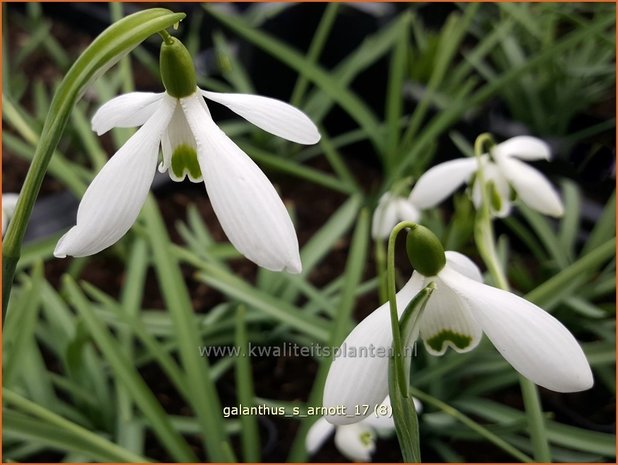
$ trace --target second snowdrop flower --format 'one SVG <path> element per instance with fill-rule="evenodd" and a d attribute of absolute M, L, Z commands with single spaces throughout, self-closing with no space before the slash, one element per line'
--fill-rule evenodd
<path fill-rule="evenodd" d="M 415 296 L 431 282 L 435 287 L 418 322 L 417 328 L 427 350 L 431 355 L 443 355 L 449 346 L 457 352 L 466 352 L 476 348 L 484 332 L 504 358 L 521 374 L 540 386 L 559 392 L 574 392 L 589 389 L 593 384 L 592 373 L 584 353 L 573 335 L 558 320 L 536 305 L 512 293 L 483 284 L 480 271 L 473 262 L 461 254 L 450 251 L 444 252 L 438 240 L 427 228 L 418 226 L 408 234 L 408 255 L 415 270 L 407 284 L 396 294 L 397 308 L 400 316 Z M 388 356 L 380 357 L 338 357 L 330 367 L 325 386 L 323 402 L 324 407 L 345 406 L 347 411 L 353 411 L 355 405 L 370 405 L 369 412 L 383 400 L 388 392 Z M 348 351 L 354 349 L 361 355 L 361 348 L 373 347 L 385 354 L 389 353 L 392 343 L 392 334 L 388 301 L 367 317 L 351 332 L 343 343 Z M 348 424 L 357 422 L 363 418 L 332 415 L 326 419 L 333 424 Z"/>
<path fill-rule="evenodd" d="M 395 429 L 393 417 L 389 414 L 378 416 L 372 414 L 357 423 L 335 426 L 323 416 L 313 424 L 308 432 L 305 444 L 310 455 L 317 452 L 333 432 L 335 433 L 334 441 L 337 448 L 345 457 L 352 461 L 359 462 L 369 462 L 376 448 L 376 440 L 378 436 L 383 437 L 391 436 Z M 391 412 L 390 399 L 387 395 L 382 403 L 381 407 L 387 407 L 387 412 Z M 414 397 L 413 402 L 418 413 L 422 410 L 422 404 Z"/>
<path fill-rule="evenodd" d="M 543 174 L 526 164 L 525 161 L 542 160 L 550 160 L 550 150 L 546 143 L 539 139 L 529 136 L 517 136 L 494 146 L 488 154 L 480 155 L 480 164 L 483 170 L 483 180 L 490 185 L 490 210 L 494 216 L 505 217 L 510 213 L 513 198 L 512 191 L 529 207 L 549 216 L 562 216 L 564 209 L 561 199 L 555 189 Z M 479 161 L 476 157 L 456 159 L 434 166 L 421 176 L 410 194 L 410 198 L 413 203 L 423 209 L 434 207 L 445 199 L 464 183 L 473 182 L 472 191 L 472 199 L 477 209 L 481 206 L 482 194 L 478 176 L 473 176 L 479 169 Z"/>
<path fill-rule="evenodd" d="M 387 239 L 395 226 L 402 221 L 419 222 L 421 215 L 421 210 L 413 202 L 409 197 L 401 196 L 391 192 L 387 192 L 382 195 L 374 212 L 372 219 L 372 237 L 375 239 Z"/>
<path fill-rule="evenodd" d="M 159 146 L 162 150 L 162 161 L 158 167 L 161 172 L 168 172 L 172 180 L 180 181 L 187 177 L 193 182 L 204 182 L 214 210 L 230 242 L 248 259 L 269 270 L 299 273 L 301 269 L 298 242 L 293 224 L 283 203 L 273 186 L 257 165 L 219 129 L 212 119 L 204 97 L 225 106 L 264 130 L 297 143 L 314 144 L 321 139 L 316 127 L 303 112 L 281 101 L 254 95 L 215 93 L 197 88 L 192 58 L 180 41 L 168 35 L 161 47 L 160 63 L 162 79 L 166 92 L 157 94 L 138 92 L 121 95 L 104 104 L 93 117 L 92 128 L 100 135 L 115 127 L 142 126 L 109 161 L 91 183 L 80 204 L 77 216 L 77 224 L 60 239 L 54 253 L 56 257 L 93 255 L 117 242 L 133 225 L 145 201 L 157 167 Z"/>

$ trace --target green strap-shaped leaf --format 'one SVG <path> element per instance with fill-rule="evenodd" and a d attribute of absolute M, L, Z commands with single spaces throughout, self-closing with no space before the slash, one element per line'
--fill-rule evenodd
<path fill-rule="evenodd" d="M 174 13 L 166 9 L 153 8 L 130 15 L 115 23 L 100 34 L 78 58 L 61 83 L 52 101 L 34 157 L 23 186 L 13 219 L 3 242 L 3 321 L 16 265 L 19 259 L 22 241 L 31 212 L 52 155 L 58 143 L 73 108 L 89 84 L 142 42 L 148 37 L 177 23 L 185 17 L 185 13 Z"/>

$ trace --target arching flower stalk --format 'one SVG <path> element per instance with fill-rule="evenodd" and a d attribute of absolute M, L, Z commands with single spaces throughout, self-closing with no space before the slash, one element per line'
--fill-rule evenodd
<path fill-rule="evenodd" d="M 214 210 L 230 242 L 248 259 L 269 270 L 299 273 L 301 269 L 298 242 L 293 224 L 284 205 L 272 184 L 256 164 L 214 123 L 204 98 L 222 104 L 265 131 L 300 144 L 315 144 L 321 139 L 316 127 L 304 113 L 288 104 L 274 99 L 253 95 L 208 92 L 197 87 L 192 59 L 185 47 L 176 39 L 165 33 L 160 59 L 161 75 L 166 91 L 162 93 L 134 92 L 116 97 L 102 106 L 92 118 L 92 128 L 100 135 L 115 127 L 142 126 L 107 163 L 89 186 L 79 206 L 76 225 L 59 240 L 54 253 L 56 257 L 93 255 L 117 242 L 133 225 L 145 201 L 157 167 L 160 172 L 168 172 L 172 180 L 180 181 L 187 177 L 193 182 L 204 182 Z M 162 161 L 158 163 L 159 146 L 162 150 Z"/>

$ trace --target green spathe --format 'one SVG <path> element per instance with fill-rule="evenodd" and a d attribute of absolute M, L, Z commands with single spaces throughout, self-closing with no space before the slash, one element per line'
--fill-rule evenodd
<path fill-rule="evenodd" d="M 410 229 L 407 236 L 406 247 L 409 260 L 413 268 L 421 274 L 428 277 L 437 275 L 444 267 L 446 263 L 446 259 L 443 247 L 438 238 L 427 228 L 421 225 L 417 225 Z"/>
<path fill-rule="evenodd" d="M 173 97 L 178 98 L 186 97 L 195 93 L 197 86 L 195 71 L 192 58 L 185 46 L 176 38 L 169 36 L 164 41 L 161 46 L 160 55 L 160 70 L 162 82 L 168 94 Z"/>

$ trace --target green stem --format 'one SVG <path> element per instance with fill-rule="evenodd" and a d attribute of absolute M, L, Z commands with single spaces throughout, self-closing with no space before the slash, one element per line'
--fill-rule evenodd
<path fill-rule="evenodd" d="M 484 152 L 483 147 L 486 143 L 493 144 L 491 136 L 487 134 L 481 134 L 475 142 L 475 154 L 479 163 L 479 168 L 477 172 L 477 181 L 481 184 L 482 204 L 477 214 L 475 229 L 475 238 L 479 252 L 491 275 L 495 285 L 502 290 L 509 291 L 508 281 L 501 263 L 498 258 L 493 223 L 489 208 L 489 201 L 488 186 L 484 183 L 483 169 L 480 157 Z M 521 390 L 524 403 L 535 460 L 546 463 L 551 461 L 551 456 L 548 438 L 537 386 L 525 377 L 519 375 Z"/>
<path fill-rule="evenodd" d="M 404 313 L 401 324 L 399 320 L 397 308 L 395 282 L 395 248 L 397 235 L 404 229 L 414 230 L 418 225 L 408 221 L 404 221 L 395 226 L 390 235 L 387 247 L 387 270 L 386 275 L 392 336 L 393 336 L 393 354 L 389 361 L 389 373 L 388 382 L 394 422 L 401 453 L 405 462 L 416 463 L 421 462 L 418 420 L 414 404 L 409 392 L 409 373 L 410 367 L 405 365 L 408 360 L 403 352 L 402 327 L 406 334 L 406 338 L 414 331 L 414 327 L 418 322 L 422 310 L 432 290 L 422 290 L 410 303 L 412 314 L 407 314 L 409 307 Z"/>
<path fill-rule="evenodd" d="M 163 41 L 164 41 L 166 45 L 171 45 L 173 44 L 173 40 L 171 35 L 166 31 L 168 30 L 162 30 L 157 33 L 161 36 L 161 37 Z"/>
<path fill-rule="evenodd" d="M 401 393 L 403 397 L 408 397 L 408 387 L 405 382 L 407 378 L 405 375 L 404 358 L 402 352 L 402 342 L 401 333 L 399 327 L 399 321 L 396 298 L 395 275 L 395 245 L 397 236 L 403 229 L 412 229 L 416 228 L 417 224 L 407 221 L 398 223 L 390 234 L 387 247 L 387 270 L 386 274 L 387 288 L 391 321 L 391 328 L 393 337 L 394 357 L 395 361 L 394 365 L 397 372 L 397 376 Z"/>
<path fill-rule="evenodd" d="M 388 300 L 388 294 L 387 283 L 385 274 L 386 266 L 386 257 L 384 243 L 383 239 L 375 239 L 375 258 L 377 270 L 378 284 L 379 299 L 380 305 Z"/>
<path fill-rule="evenodd" d="M 539 394 L 537 386 L 531 381 L 523 376 L 519 375 L 520 386 L 527 418 L 529 431 L 532 442 L 534 458 L 539 462 L 548 463 L 552 461 L 545 419 L 543 413 Z"/>

